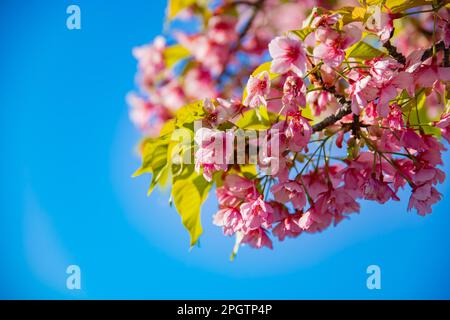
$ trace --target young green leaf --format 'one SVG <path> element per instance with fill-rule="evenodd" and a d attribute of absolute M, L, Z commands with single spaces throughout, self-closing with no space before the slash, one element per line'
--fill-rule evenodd
<path fill-rule="evenodd" d="M 302 29 L 297 30 L 293 30 L 289 31 L 291 33 L 295 35 L 301 39 L 303 42 L 306 38 L 313 30 L 311 27 L 307 27 Z"/>
<path fill-rule="evenodd" d="M 163 138 L 152 139 L 148 139 L 143 143 L 142 152 L 142 164 L 140 168 L 133 174 L 133 178 L 144 173 L 151 173 L 152 175 L 151 183 L 148 192 L 149 196 L 153 190 L 158 183 L 164 185 L 167 181 L 169 174 L 169 167 L 167 157 L 168 153 L 169 143 L 168 137 L 161 137 Z"/>
<path fill-rule="evenodd" d="M 197 2 L 197 0 L 169 0 L 167 9 L 168 19 L 170 20 L 174 19 L 177 15 L 179 13 L 183 10 Z"/>
<path fill-rule="evenodd" d="M 211 183 L 207 182 L 201 175 L 194 174 L 188 179 L 179 179 L 174 182 L 172 190 L 173 201 L 177 210 L 181 217 L 183 225 L 188 231 L 190 235 L 190 245 L 191 247 L 195 245 L 203 231 L 201 224 L 201 206 L 206 199 L 209 191 L 211 187 Z"/>
<path fill-rule="evenodd" d="M 168 47 L 164 50 L 163 54 L 164 60 L 167 67 L 170 68 L 176 64 L 183 59 L 184 59 L 190 56 L 190 52 L 180 44 L 176 44 Z"/>
<path fill-rule="evenodd" d="M 265 107 L 261 106 L 259 110 L 253 109 L 246 111 L 240 119 L 236 123 L 237 126 L 242 129 L 255 130 L 261 130 L 268 129 L 270 126 L 269 116 Z"/>
<path fill-rule="evenodd" d="M 348 51 L 348 57 L 350 58 L 354 58 L 366 60 L 372 59 L 376 57 L 383 56 L 384 52 L 375 48 L 372 46 L 366 43 L 366 42 L 361 41 L 352 46 Z"/>

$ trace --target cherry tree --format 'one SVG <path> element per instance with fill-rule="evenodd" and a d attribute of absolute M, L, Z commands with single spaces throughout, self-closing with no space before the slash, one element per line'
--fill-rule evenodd
<path fill-rule="evenodd" d="M 448 0 L 376 0 L 354 1 L 247 0 L 243 1 L 169 0 L 167 12 L 167 34 L 156 38 L 152 43 L 132 50 L 138 61 L 138 93 L 129 93 L 130 118 L 145 136 L 140 144 L 142 165 L 135 174 L 151 173 L 150 193 L 157 186 L 171 188 L 170 202 L 174 204 L 191 239 L 190 246 L 195 245 L 202 232 L 200 212 L 202 204 L 213 189 L 218 202 L 218 211 L 207 218 L 221 228 L 226 236 L 236 237 L 233 258 L 241 244 L 247 244 L 255 248 L 272 247 L 272 240 L 298 237 L 302 233 L 320 232 L 360 211 L 360 200 L 372 200 L 381 204 L 400 200 L 398 194 L 402 188 L 410 191 L 407 209 L 424 216 L 432 212 L 432 206 L 443 197 L 436 187 L 446 179 L 442 167 L 443 140 L 450 141 L 449 86 L 450 5 Z"/>

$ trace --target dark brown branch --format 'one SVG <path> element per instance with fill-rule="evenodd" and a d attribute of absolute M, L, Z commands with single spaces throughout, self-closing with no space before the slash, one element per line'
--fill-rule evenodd
<path fill-rule="evenodd" d="M 443 66 L 446 67 L 450 67 L 450 48 L 446 48 L 445 50 L 444 48 L 444 57 Z"/>
<path fill-rule="evenodd" d="M 426 50 L 425 51 L 422 56 L 421 61 L 424 61 L 431 57 L 432 57 L 433 53 L 433 47 L 430 48 Z M 435 49 L 437 53 L 439 51 L 441 50 L 445 50 L 445 44 L 443 40 L 435 45 Z"/>
<path fill-rule="evenodd" d="M 385 42 L 383 46 L 388 50 L 390 56 L 391 56 L 400 63 L 404 65 L 405 65 L 406 61 L 406 60 L 405 56 L 397 51 L 397 48 L 393 45 L 391 44 L 390 40 L 389 40 Z"/>

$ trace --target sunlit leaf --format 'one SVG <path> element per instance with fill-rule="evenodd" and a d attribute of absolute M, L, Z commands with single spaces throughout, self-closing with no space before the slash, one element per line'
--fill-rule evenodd
<path fill-rule="evenodd" d="M 351 47 L 348 51 L 348 57 L 350 58 L 354 58 L 366 60 L 372 59 L 376 57 L 383 56 L 384 52 L 378 49 L 377 49 L 363 41 L 360 41 Z"/>
<path fill-rule="evenodd" d="M 415 127 L 417 130 L 420 126 L 426 134 L 430 134 L 440 138 L 441 134 L 440 129 L 433 126 L 429 126 L 429 123 L 435 120 L 437 120 L 440 118 L 431 119 L 426 105 L 426 97 L 425 90 L 420 90 L 417 94 L 415 99 L 413 98 L 409 103 L 405 105 L 402 109 L 405 115 L 404 117 L 405 121 L 408 121 L 410 125 Z"/>
<path fill-rule="evenodd" d="M 195 102 L 184 106 L 177 111 L 175 117 L 175 123 L 176 127 L 181 127 L 185 125 L 186 124 L 190 124 L 196 120 L 203 118 L 205 116 L 205 112 L 203 108 L 203 101 L 197 101 Z"/>
<path fill-rule="evenodd" d="M 164 185 L 167 181 L 169 173 L 169 164 L 167 159 L 169 144 L 169 140 L 168 136 L 163 138 L 153 139 L 147 139 L 144 143 L 142 150 L 142 164 L 140 168 L 133 174 L 133 178 L 144 173 L 151 173 L 152 177 L 150 187 L 148 191 L 149 196 L 153 190 L 158 183 Z"/>
<path fill-rule="evenodd" d="M 243 115 L 236 123 L 237 126 L 242 129 L 255 130 L 262 130 L 270 128 L 270 123 L 266 108 L 261 106 L 259 110 L 253 109 L 246 111 Z"/>
<path fill-rule="evenodd" d="M 368 16 L 367 12 L 367 8 L 363 7 L 344 7 L 332 12 L 339 13 L 342 17 L 344 25 L 345 24 L 347 24 L 351 22 L 357 22 L 355 21 L 365 22 Z"/>
<path fill-rule="evenodd" d="M 175 44 L 177 45 L 170 46 L 165 49 L 163 53 L 164 60 L 167 67 L 170 68 L 174 65 L 176 64 L 183 59 L 184 59 L 190 56 L 190 52 L 185 48 L 179 44 Z"/>
<path fill-rule="evenodd" d="M 295 35 L 301 39 L 303 42 L 306 38 L 313 30 L 311 27 L 307 27 L 302 29 L 297 30 L 293 30 L 289 31 L 291 33 Z"/>
<path fill-rule="evenodd" d="M 179 13 L 183 10 L 196 3 L 198 1 L 196 0 L 169 0 L 168 2 L 168 6 L 167 11 L 168 19 L 170 20 L 176 17 L 178 13 Z"/>
<path fill-rule="evenodd" d="M 179 179 L 173 184 L 172 193 L 173 201 L 177 210 L 181 217 L 183 225 L 188 231 L 190 235 L 190 245 L 191 247 L 197 243 L 199 237 L 203 232 L 201 224 L 201 206 L 206 199 L 209 191 L 211 187 L 211 183 L 207 182 L 202 176 L 194 174 L 190 179 Z"/>
<path fill-rule="evenodd" d="M 380 5 L 384 4 L 386 8 L 389 8 L 392 12 L 396 13 L 405 11 L 409 9 L 426 5 L 431 5 L 433 2 L 433 0 L 359 0 L 359 2 L 363 5 L 371 6 L 376 5 Z"/>
<path fill-rule="evenodd" d="M 433 0 L 412 0 L 414 1 L 408 0 L 387 0 L 385 5 L 392 10 L 393 13 L 401 12 L 405 11 L 409 9 L 426 5 L 431 5 L 433 2 Z"/>

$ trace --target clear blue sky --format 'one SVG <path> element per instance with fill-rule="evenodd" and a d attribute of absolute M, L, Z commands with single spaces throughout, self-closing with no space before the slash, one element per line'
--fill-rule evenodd
<path fill-rule="evenodd" d="M 129 178 L 140 162 L 132 149 L 140 136 L 129 122 L 124 96 L 134 87 L 135 62 L 131 55 L 131 47 L 148 42 L 162 30 L 165 1 L 93 1 L 2 1 L 0 5 L 0 100 L 1 104 L 0 145 L 0 298 L 274 298 L 450 298 L 450 261 L 449 257 L 450 223 L 448 182 L 439 188 L 445 199 L 436 206 L 433 214 L 424 218 L 406 211 L 408 194 L 403 194 L 402 201 L 382 205 L 363 203 L 361 213 L 322 234 L 308 235 L 282 243 L 274 242 L 274 251 L 243 248 L 232 264 L 228 259 L 234 241 L 221 235 L 221 230 L 210 223 L 216 204 L 212 196 L 203 211 L 204 234 L 201 239 L 201 247 L 188 251 L 188 235 L 183 229 L 176 212 L 167 205 L 168 194 L 154 193 L 150 199 L 145 196 L 149 177 Z M 82 9 L 82 31 L 69 31 L 66 27 L 66 7 L 77 3 Z M 372 264 L 380 265 L 382 272 L 382 290 L 372 292 L 366 288 L 366 267 Z M 66 267 L 71 264 L 79 265 L 82 273 L 82 291 L 66 290 Z M 448 168 L 450 158 L 447 152 L 445 159 Z"/>

